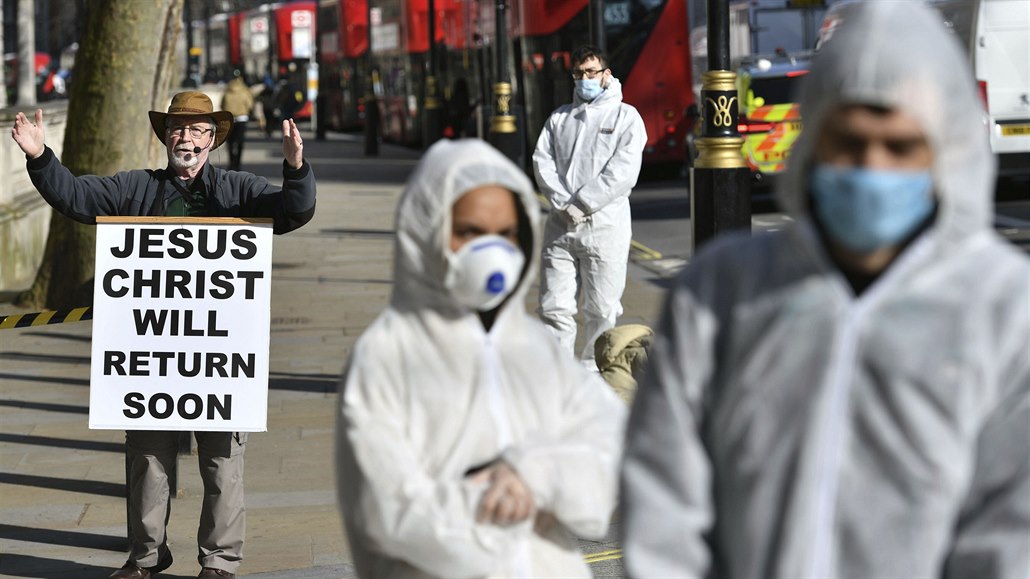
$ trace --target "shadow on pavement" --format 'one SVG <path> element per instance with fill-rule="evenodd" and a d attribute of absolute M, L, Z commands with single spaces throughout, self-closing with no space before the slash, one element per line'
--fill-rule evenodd
<path fill-rule="evenodd" d="M 273 373 L 270 377 L 269 384 L 269 389 L 305 392 L 330 393 L 336 392 L 339 378 L 339 376 L 335 375 L 313 374 L 309 375 L 301 374 L 277 374 Z"/>
<path fill-rule="evenodd" d="M 28 475 L 0 472 L 0 484 L 6 484 L 27 486 L 113 497 L 126 497 L 125 483 L 114 483 L 101 481 L 74 479 L 68 479 L 46 476 Z"/>
<path fill-rule="evenodd" d="M 118 552 L 127 551 L 128 545 L 126 538 L 94 533 L 35 528 L 15 525 L 0 524 L 0 538 L 15 541 L 48 544 L 66 547 L 67 546 Z M 4 573 L 10 572 L 5 563 L 3 569 Z M 77 575 L 69 575 L 66 577 L 80 577 Z"/>
<path fill-rule="evenodd" d="M 40 436 L 0 433 L 0 442 L 44 446 L 59 448 L 69 448 L 83 450 L 109 452 L 124 453 L 125 449 L 124 443 L 115 443 L 73 439 L 66 439 Z"/>
<path fill-rule="evenodd" d="M 86 342 L 91 342 L 92 337 L 91 334 L 85 335 L 73 334 L 54 332 L 33 331 L 31 332 L 27 332 L 23 335 L 32 336 L 36 336 L 73 341 Z"/>
<path fill-rule="evenodd" d="M 0 558 L 0 569 L 5 577 L 47 579 L 83 579 L 107 577 L 114 569 L 109 567 L 102 567 L 74 562 L 22 555 L 10 554 L 2 554 Z M 161 579 L 194 579 L 195 575 L 171 575 L 167 573 L 161 573 L 155 576 Z"/>
<path fill-rule="evenodd" d="M 74 364 L 79 364 L 88 365 L 90 362 L 90 357 L 86 356 L 74 356 L 46 354 L 39 354 L 20 352 L 5 352 L 0 354 L 0 359 L 23 361 L 24 362 L 49 363 Z"/>
<path fill-rule="evenodd" d="M 0 406 L 19 408 L 30 410 L 35 410 L 76 414 L 88 414 L 88 406 L 47 403 L 33 402 L 14 400 L 0 400 Z"/>
<path fill-rule="evenodd" d="M 110 568 L 45 558 L 7 553 L 0 556 L 0 567 L 5 577 L 52 579 L 88 578 L 93 577 L 97 578 L 104 577 L 112 571 Z"/>
<path fill-rule="evenodd" d="M 89 379 L 58 377 L 50 377 L 0 373 L 0 380 L 7 380 L 51 383 L 68 385 L 89 386 Z"/>

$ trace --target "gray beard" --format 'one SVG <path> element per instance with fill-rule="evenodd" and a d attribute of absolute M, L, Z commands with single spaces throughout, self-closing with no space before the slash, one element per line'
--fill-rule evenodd
<path fill-rule="evenodd" d="M 187 169 L 195 167 L 199 162 L 199 156 L 191 152 L 181 152 L 180 155 L 190 155 L 189 160 L 176 155 L 174 151 L 169 150 L 167 154 L 169 162 L 172 167 L 178 169 Z"/>

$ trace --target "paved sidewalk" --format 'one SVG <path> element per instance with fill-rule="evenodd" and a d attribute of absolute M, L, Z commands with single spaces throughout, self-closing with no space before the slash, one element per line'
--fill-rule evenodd
<path fill-rule="evenodd" d="M 320 143 L 305 133 L 305 154 L 314 167 L 318 184 L 318 207 L 313 221 L 294 233 L 276 237 L 273 265 L 268 433 L 253 433 L 248 444 L 246 476 L 247 540 L 240 576 L 267 579 L 352 578 L 351 560 L 335 503 L 332 451 L 337 378 L 353 342 L 384 306 L 391 290 L 392 228 L 394 205 L 419 152 L 383 144 L 378 158 L 363 158 L 360 136 L 335 135 Z M 0 330 L 0 577 L 69 578 L 103 577 L 125 561 L 124 432 L 87 429 L 91 321 L 33 328 Z M 160 578 L 196 577 L 196 535 L 202 487 L 194 459 L 180 458 L 179 497 L 173 500 L 168 531 L 175 562 Z M 651 323 L 658 310 L 662 289 L 630 279 L 626 293 L 624 323 Z M 281 151 L 276 140 L 250 139 L 244 155 L 244 169 L 281 180 Z M 605 555 L 608 567 L 594 566 L 598 575 L 619 575 L 618 560 Z M 587 547 L 600 555 L 614 548 L 608 540 Z M 212 155 L 216 165 L 227 166 L 228 153 L 221 148 Z M 0 303 L 0 315 L 26 313 L 7 303 Z"/>

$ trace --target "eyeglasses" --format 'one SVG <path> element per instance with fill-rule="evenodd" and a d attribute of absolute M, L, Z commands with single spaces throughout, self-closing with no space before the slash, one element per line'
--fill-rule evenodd
<path fill-rule="evenodd" d="M 169 135 L 179 135 L 180 137 L 184 136 L 187 131 L 192 139 L 199 139 L 205 135 L 206 133 L 213 132 L 213 129 L 195 126 L 179 126 L 175 127 L 169 127 L 166 129 Z"/>
<path fill-rule="evenodd" d="M 584 78 L 592 79 L 604 72 L 605 69 L 574 69 L 572 73 L 572 78 L 578 80 Z"/>

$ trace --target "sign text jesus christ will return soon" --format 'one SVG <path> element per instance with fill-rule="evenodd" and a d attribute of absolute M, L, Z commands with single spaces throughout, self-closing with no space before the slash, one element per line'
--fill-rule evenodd
<path fill-rule="evenodd" d="M 224 431 L 266 431 L 269 343 L 272 223 L 228 218 L 108 218 L 98 218 L 92 347 L 89 427 L 96 429 Z"/>

